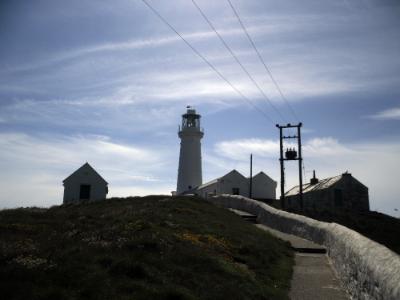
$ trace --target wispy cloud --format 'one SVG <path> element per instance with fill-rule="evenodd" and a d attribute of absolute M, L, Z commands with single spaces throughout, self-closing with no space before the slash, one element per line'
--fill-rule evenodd
<path fill-rule="evenodd" d="M 219 142 L 215 146 L 215 152 L 222 156 L 232 159 L 239 160 L 247 159 L 248 155 L 252 153 L 260 157 L 271 158 L 276 157 L 279 152 L 279 140 L 273 140 L 253 138 L 251 139 L 243 139 Z M 322 138 L 313 138 L 307 141 L 303 146 L 304 153 L 309 157 L 315 157 L 338 156 L 352 153 L 352 150 L 345 146 L 340 144 L 338 140 L 331 137 L 326 137 Z M 295 147 L 296 145 L 292 143 L 286 143 L 284 147 Z"/>
<path fill-rule="evenodd" d="M 54 54 L 46 59 L 27 64 L 6 68 L 0 71 L 1 72 L 19 72 L 46 67 L 66 61 L 90 55 L 92 56 L 99 53 L 127 51 L 147 49 L 171 45 L 177 43 L 182 43 L 181 39 L 178 35 L 169 34 L 167 35 L 144 39 L 142 38 L 125 41 L 105 43 L 78 48 Z M 217 39 L 213 31 L 194 31 L 180 34 L 186 39 L 190 41 L 213 40 Z M 282 30 L 282 27 L 275 27 L 267 25 L 249 26 L 248 31 L 252 33 L 257 34 L 261 32 L 266 33 L 279 30 Z M 240 28 L 227 28 L 219 30 L 220 34 L 227 36 L 235 36 L 243 34 Z"/>
<path fill-rule="evenodd" d="M 400 161 L 397 156 L 400 151 L 400 143 L 392 142 L 371 143 L 373 142 L 343 143 L 331 137 L 312 138 L 305 142 L 303 148 L 304 161 L 307 171 L 316 170 L 318 177 L 323 178 L 334 176 L 347 171 L 351 172 L 355 177 L 369 187 L 371 205 L 372 209 L 377 209 L 392 213 L 398 202 L 397 181 L 400 175 Z M 265 139 L 239 139 L 217 143 L 214 148 L 213 154 L 208 157 L 206 162 L 211 168 L 219 171 L 219 177 L 234 167 L 248 175 L 248 162 L 250 153 L 254 153 L 255 169 L 265 171 L 276 180 L 279 181 L 279 146 L 278 141 Z M 292 170 L 293 165 L 288 163 L 286 167 L 287 182 L 286 189 L 298 184 L 297 170 Z M 307 172 L 307 177 L 311 174 Z"/>
<path fill-rule="evenodd" d="M 400 107 L 396 107 L 388 109 L 378 112 L 375 114 L 366 117 L 368 118 L 376 120 L 400 120 Z"/>
<path fill-rule="evenodd" d="M 30 136 L 19 133 L 0 133 L 0 167 L 9 171 L 0 173 L 0 188 L 4 191 L 0 197 L 0 207 L 12 207 L 24 205 L 43 205 L 60 204 L 62 197 L 62 180 L 87 161 L 110 183 L 110 196 L 122 196 L 124 191 L 132 191 L 124 196 L 132 195 L 136 191 L 141 191 L 145 194 L 153 193 L 153 184 L 164 188 L 164 193 L 169 192 L 174 186 L 174 182 L 170 181 L 168 174 L 171 161 L 171 154 L 168 148 L 158 152 L 151 148 L 137 145 L 118 143 L 105 136 Z"/>
<path fill-rule="evenodd" d="M 279 151 L 279 142 L 274 140 L 266 140 L 253 138 L 251 139 L 241 139 L 237 140 L 225 141 L 220 142 L 215 145 L 215 152 L 222 156 L 227 157 L 231 159 L 240 160 L 247 159 L 248 155 L 251 153 L 264 157 L 272 157 L 276 155 Z"/>

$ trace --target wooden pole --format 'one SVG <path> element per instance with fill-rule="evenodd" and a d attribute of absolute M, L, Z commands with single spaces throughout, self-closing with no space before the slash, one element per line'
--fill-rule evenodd
<path fill-rule="evenodd" d="M 298 155 L 299 155 L 298 159 L 299 167 L 299 191 L 300 207 L 302 211 L 304 209 L 303 196 L 303 187 L 302 168 L 302 152 L 301 133 L 301 129 L 302 123 L 299 123 L 297 127 L 298 147 Z"/>
<path fill-rule="evenodd" d="M 250 179 L 249 194 L 249 198 L 252 198 L 252 183 L 253 179 L 252 172 L 252 161 L 253 163 L 252 157 L 252 153 L 250 156 Z"/>

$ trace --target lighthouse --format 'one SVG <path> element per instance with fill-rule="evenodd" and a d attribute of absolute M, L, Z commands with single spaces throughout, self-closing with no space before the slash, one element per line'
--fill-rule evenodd
<path fill-rule="evenodd" d="M 202 174 L 201 151 L 201 140 L 204 134 L 200 126 L 200 115 L 195 113 L 197 112 L 188 105 L 186 113 L 182 115 L 182 123 L 179 129 L 178 135 L 181 140 L 180 147 L 180 151 L 177 186 L 177 194 L 181 194 L 194 188 L 202 184 Z"/>

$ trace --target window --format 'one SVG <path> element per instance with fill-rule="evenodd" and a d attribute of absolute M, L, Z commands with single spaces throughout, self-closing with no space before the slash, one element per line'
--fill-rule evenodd
<path fill-rule="evenodd" d="M 86 200 L 90 199 L 91 186 L 89 185 L 81 185 L 80 188 L 80 200 Z"/>
<path fill-rule="evenodd" d="M 240 188 L 232 188 L 232 194 L 235 195 L 239 195 L 240 190 L 238 189 Z"/>
<path fill-rule="evenodd" d="M 335 189 L 334 192 L 334 203 L 336 207 L 342 207 L 343 205 L 343 195 L 342 190 L 338 189 Z"/>

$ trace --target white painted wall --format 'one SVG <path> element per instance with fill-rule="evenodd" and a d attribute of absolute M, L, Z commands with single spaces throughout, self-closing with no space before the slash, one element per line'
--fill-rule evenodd
<path fill-rule="evenodd" d="M 206 198 L 210 196 L 211 195 L 217 195 L 218 186 L 219 184 L 218 182 L 219 178 L 212 183 L 200 188 L 196 190 L 197 195 L 198 195 L 201 197 Z"/>
<path fill-rule="evenodd" d="M 253 177 L 252 186 L 252 196 L 253 198 L 262 199 L 276 199 L 276 192 L 277 182 L 270 178 L 269 176 L 262 172 L 259 173 Z"/>
<path fill-rule="evenodd" d="M 234 188 L 239 188 L 239 194 L 244 196 L 248 196 L 249 194 L 249 184 L 247 178 L 235 170 L 234 170 L 219 179 L 218 182 L 217 194 L 232 194 Z"/>
<path fill-rule="evenodd" d="M 86 163 L 80 168 L 64 180 L 64 193 L 63 204 L 80 201 L 80 185 L 91 185 L 90 197 L 91 198 L 87 200 L 101 200 L 106 198 L 107 192 L 107 183 L 90 165 Z"/>
<path fill-rule="evenodd" d="M 213 182 L 211 184 L 207 184 L 203 187 L 201 187 L 197 190 L 197 194 L 203 198 L 207 198 L 211 194 L 232 194 L 234 188 L 239 188 L 239 194 L 244 196 L 248 196 L 249 190 L 249 186 L 248 179 L 235 170 L 233 170 L 227 174 L 222 177 L 217 179 Z"/>
<path fill-rule="evenodd" d="M 326 246 L 331 260 L 341 282 L 354 299 L 400 300 L 400 256 L 382 245 L 373 241 L 350 229 L 338 224 L 322 222 L 313 219 L 276 209 L 264 203 L 240 196 L 224 195 L 208 199 L 212 202 L 223 207 L 238 209 L 256 215 L 257 221 L 261 223 L 283 232 L 296 235 Z"/>
<path fill-rule="evenodd" d="M 249 179 L 243 176 L 242 174 L 235 170 L 233 170 L 227 174 L 222 177 L 205 184 L 197 189 L 197 194 L 205 199 L 211 195 L 232 194 L 233 192 L 233 188 L 239 188 L 239 194 L 248 198 L 249 194 L 249 188 L 250 184 Z M 261 172 L 253 177 L 253 197 L 260 199 L 276 199 L 276 189 L 277 183 L 264 173 Z"/>
<path fill-rule="evenodd" d="M 202 185 L 202 173 L 201 150 L 201 140 L 204 134 L 200 127 L 200 115 L 196 114 L 195 110 L 191 108 L 188 108 L 187 113 L 182 116 L 182 127 L 178 134 L 181 140 L 178 172 L 177 189 L 177 194 L 181 194 L 187 191 Z M 194 122 L 187 122 L 187 120 L 191 120 Z"/>
<path fill-rule="evenodd" d="M 196 128 L 185 128 L 179 132 L 179 137 L 181 138 L 178 175 L 177 189 L 177 193 L 180 194 L 191 189 L 201 185 L 202 183 L 202 175 L 201 152 L 201 143 L 200 141 L 203 136 L 203 132 Z"/>

